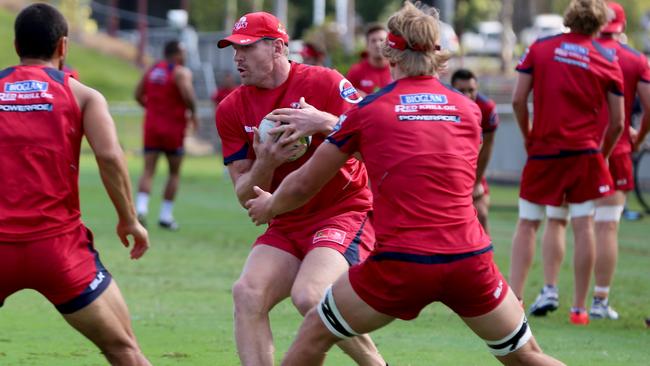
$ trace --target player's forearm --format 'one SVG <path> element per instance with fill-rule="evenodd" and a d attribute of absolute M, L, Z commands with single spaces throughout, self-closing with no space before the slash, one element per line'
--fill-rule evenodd
<path fill-rule="evenodd" d="M 319 191 L 323 184 L 313 184 L 316 182 L 310 182 L 303 177 L 303 168 L 293 172 L 285 178 L 271 198 L 270 209 L 273 217 L 293 210 L 302 206 L 306 203 Z"/>
<path fill-rule="evenodd" d="M 339 118 L 338 116 L 335 116 L 329 113 L 323 112 L 323 117 L 321 121 L 319 121 L 319 130 L 318 132 L 326 136 L 332 133 L 334 129 L 334 128 L 338 122 Z"/>
<path fill-rule="evenodd" d="M 620 123 L 614 122 L 615 123 L 610 123 L 606 131 L 604 141 L 603 139 L 602 152 L 603 156 L 607 159 L 610 155 L 612 151 L 618 140 L 622 134 L 624 127 L 622 117 Z"/>
<path fill-rule="evenodd" d="M 483 143 L 478 156 L 476 175 L 476 182 L 479 183 L 483 178 L 491 156 L 493 147 L 493 142 L 494 134 L 495 133 L 492 132 L 484 134 L 484 138 Z"/>
<path fill-rule="evenodd" d="M 514 113 L 520 130 L 525 142 L 528 138 L 530 133 L 530 128 L 529 113 L 527 104 L 527 100 L 514 100 L 512 104 Z"/>
<path fill-rule="evenodd" d="M 645 112 L 644 110 L 642 117 L 640 126 L 638 131 L 637 140 L 635 148 L 637 148 L 642 145 L 646 137 L 650 131 L 650 112 Z"/>
<path fill-rule="evenodd" d="M 257 197 L 253 190 L 253 186 L 257 186 L 266 191 L 269 191 L 271 186 L 273 175 L 275 169 L 269 169 L 265 167 L 256 160 L 249 171 L 239 177 L 236 182 L 235 187 L 236 194 L 241 205 L 245 208 L 245 204 L 248 200 Z"/>
<path fill-rule="evenodd" d="M 109 155 L 97 156 L 96 158 L 103 184 L 112 202 L 120 221 L 123 222 L 134 222 L 136 219 L 136 213 L 132 198 L 131 186 L 129 177 L 125 162 L 121 151 Z"/>

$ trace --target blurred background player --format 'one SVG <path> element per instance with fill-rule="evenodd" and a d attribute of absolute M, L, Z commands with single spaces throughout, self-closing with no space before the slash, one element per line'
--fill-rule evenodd
<path fill-rule="evenodd" d="M 593 215 L 594 200 L 612 194 L 614 186 L 605 161 L 611 153 L 622 131 L 624 119 L 622 72 L 611 53 L 594 41 L 594 36 L 607 22 L 608 9 L 603 0 L 572 0 L 565 11 L 564 22 L 571 32 L 538 40 L 529 48 L 517 67 L 518 74 L 513 96 L 513 109 L 524 139 L 528 157 L 521 179 L 518 222 L 514 236 L 511 258 L 510 280 L 514 293 L 522 300 L 525 281 L 534 256 L 536 232 L 543 217 L 545 206 L 561 206 L 567 202 L 574 233 L 575 248 L 574 257 L 574 297 L 569 319 L 572 324 L 587 324 L 589 320 L 585 304 L 594 265 L 595 252 Z M 609 108 L 609 122 L 604 122 L 593 111 L 600 111 L 606 102 Z M 531 127 L 527 99 L 533 91 L 534 119 Z M 546 210 L 548 218 L 566 218 L 566 213 Z M 546 292 L 557 293 L 556 289 L 544 287 L 541 296 Z"/>
<path fill-rule="evenodd" d="M 351 66 L 350 70 L 348 71 L 347 78 L 359 92 L 363 96 L 371 94 L 387 85 L 392 81 L 388 61 L 383 55 L 381 51 L 387 36 L 387 32 L 385 26 L 378 24 L 371 24 L 366 31 L 366 50 L 362 53 L 362 57 L 361 61 Z"/>
<path fill-rule="evenodd" d="M 130 181 L 123 154 L 105 99 L 99 92 L 85 86 L 61 70 L 67 53 L 68 41 L 68 28 L 65 18 L 54 8 L 45 4 L 35 4 L 22 9 L 15 21 L 15 48 L 21 63 L 0 71 L 0 84 L 5 92 L 0 102 L 0 217 L 0 306 L 11 293 L 29 288 L 38 291 L 52 303 L 68 323 L 98 346 L 110 363 L 116 365 L 149 365 L 138 345 L 132 329 L 128 310 L 117 285 L 101 262 L 94 246 L 92 233 L 81 221 L 78 183 L 80 144 L 85 135 L 95 155 L 102 181 L 118 216 L 117 235 L 126 248 L 133 242 L 130 258 L 139 259 L 149 247 L 147 231 L 138 223 L 131 195 Z"/>
<path fill-rule="evenodd" d="M 633 143 L 637 136 L 637 132 L 631 125 L 632 110 L 637 91 L 645 109 L 650 111 L 650 69 L 646 57 L 639 52 L 620 42 L 620 36 L 626 27 L 625 14 L 621 5 L 613 1 L 606 4 L 611 11 L 610 22 L 602 29 L 598 42 L 615 55 L 623 73 L 624 85 L 625 126 L 621 137 L 615 146 L 608 161 L 608 166 L 614 185 L 615 194 L 596 200 L 594 217 L 595 225 L 595 241 L 596 245 L 594 274 L 595 278 L 594 296 L 589 315 L 593 319 L 618 319 L 618 314 L 609 304 L 608 296 L 616 265 L 618 253 L 618 226 L 624 206 L 627 192 L 633 189 L 634 185 L 631 156 Z M 533 314 L 542 315 L 558 306 L 557 283 L 561 264 L 564 258 L 565 248 L 566 218 L 557 217 L 548 220 L 542 243 L 545 285 L 546 291 L 542 290 L 531 308 Z M 602 124 L 606 124 L 609 117 L 608 109 L 604 108 L 601 112 Z M 552 207 L 551 210 L 567 213 L 563 207 Z M 647 113 L 643 118 L 648 119 Z"/>
<path fill-rule="evenodd" d="M 308 65 L 325 66 L 325 62 L 327 54 L 323 48 L 315 43 L 309 42 L 304 43 L 301 53 L 302 59 L 302 63 Z"/>
<path fill-rule="evenodd" d="M 289 37 L 280 21 L 270 13 L 256 12 L 243 15 L 232 28 L 232 34 L 218 42 L 218 48 L 233 46 L 235 63 L 243 84 L 219 105 L 217 112 L 217 128 L 222 141 L 223 157 L 241 205 L 255 196 L 253 186 L 259 186 L 266 190 L 274 190 L 286 176 L 304 164 L 334 127 L 339 115 L 361 99 L 352 85 L 334 70 L 292 62 L 287 59 Z M 303 315 L 316 305 L 327 287 L 351 266 L 365 259 L 372 247 L 374 232 L 368 220 L 368 212 L 371 208 L 371 194 L 368 188 L 365 167 L 355 159 L 349 159 L 327 182 L 318 196 L 307 205 L 275 219 L 255 242 L 240 276 L 233 287 L 235 314 L 235 332 L 238 354 L 243 365 L 254 366 L 273 365 L 274 350 L 269 313 L 276 304 L 290 296 L 295 307 Z M 385 365 L 371 339 L 364 336 L 340 343 L 341 348 L 360 365 Z M 280 139 L 266 138 L 262 144 L 257 127 L 264 118 L 280 121 L 297 113 L 305 118 L 268 132 L 272 135 L 280 134 Z M 286 161 L 296 153 L 296 140 L 304 136 L 312 136 L 306 153 L 291 162 Z"/>
<path fill-rule="evenodd" d="M 170 41 L 165 45 L 164 52 L 165 59 L 157 63 L 146 72 L 136 88 L 135 97 L 139 104 L 145 108 L 144 137 L 144 169 L 139 182 L 136 204 L 139 221 L 145 225 L 148 212 L 149 198 L 157 163 L 160 153 L 164 153 L 168 161 L 169 175 L 165 187 L 159 217 L 159 226 L 173 231 L 178 230 L 179 226 L 173 216 L 173 206 L 180 180 L 180 168 L 184 153 L 183 143 L 188 122 L 192 130 L 196 130 L 198 126 L 196 110 L 195 94 L 192 84 L 192 72 L 184 66 L 185 58 L 185 50 L 178 41 Z"/>
<path fill-rule="evenodd" d="M 215 106 L 215 107 L 233 91 L 238 87 L 237 80 L 236 82 L 235 78 L 231 72 L 225 72 L 223 77 L 217 88 L 212 95 L 211 98 Z"/>
<path fill-rule="evenodd" d="M 367 167 L 372 183 L 377 244 L 370 257 L 344 274 L 328 289 L 319 305 L 308 313 L 296 339 L 283 361 L 283 365 L 322 365 L 327 351 L 336 342 L 381 328 L 397 318 L 412 320 L 430 303 L 440 301 L 457 313 L 476 334 L 486 341 L 491 352 L 502 362 L 509 365 L 562 365 L 557 361 L 542 353 L 533 336 L 521 307 L 494 262 L 490 239 L 477 220 L 472 200 L 480 140 L 480 110 L 475 103 L 453 91 L 438 80 L 437 73 L 449 57 L 447 53 L 438 51 L 439 31 L 437 11 L 429 15 L 406 1 L 403 8 L 388 20 L 390 31 L 384 53 L 391 62 L 391 70 L 396 82 L 367 98 L 341 117 L 338 125 L 309 161 L 281 183 L 273 195 L 256 188 L 259 197 L 248 202 L 249 214 L 257 225 L 309 201 L 352 154 L 360 153 Z M 442 102 L 448 109 L 436 109 Z"/>
<path fill-rule="evenodd" d="M 494 101 L 483 94 L 479 93 L 479 86 L 476 76 L 470 70 L 464 69 L 459 69 L 452 74 L 451 83 L 453 87 L 474 101 L 479 106 L 481 113 L 482 144 L 479 153 L 477 164 L 476 181 L 474 186 L 473 197 L 474 207 L 476 208 L 478 218 L 484 229 L 489 235 L 488 220 L 488 214 L 490 201 L 488 184 L 484 174 L 489 163 L 491 157 L 495 133 L 499 123 L 499 119 Z"/>

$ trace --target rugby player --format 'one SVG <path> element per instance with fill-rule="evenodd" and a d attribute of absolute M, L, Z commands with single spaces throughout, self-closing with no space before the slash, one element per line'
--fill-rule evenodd
<path fill-rule="evenodd" d="M 511 287 L 519 299 L 523 299 L 524 284 L 534 256 L 536 232 L 544 216 L 545 206 L 561 206 L 566 202 L 574 231 L 575 250 L 574 255 L 574 297 L 569 319 L 572 324 L 587 324 L 589 320 L 585 304 L 594 265 L 594 225 L 593 220 L 594 200 L 612 194 L 615 189 L 605 162 L 611 153 L 623 129 L 623 85 L 622 72 L 612 53 L 595 41 L 594 36 L 607 22 L 607 8 L 603 0 L 571 0 L 564 15 L 564 23 L 571 32 L 538 40 L 528 49 L 517 67 L 518 75 L 513 95 L 513 108 L 525 142 L 528 158 L 522 174 L 519 204 L 519 219 L 513 239 L 510 274 Z M 533 90 L 534 120 L 531 127 L 527 99 Z M 609 121 L 604 123 L 598 114 L 606 102 L 609 108 Z M 551 207 L 545 211 L 549 218 L 565 218 Z M 542 292 L 554 290 L 545 287 Z"/>
<path fill-rule="evenodd" d="M 618 225 L 625 203 L 626 193 L 634 188 L 631 155 L 633 142 L 637 136 L 637 132 L 630 124 L 635 97 L 638 93 L 643 104 L 644 110 L 650 110 L 650 70 L 647 59 L 643 54 L 620 42 L 620 38 L 625 29 L 626 19 L 623 7 L 616 2 L 608 2 L 607 5 L 611 11 L 610 22 L 602 29 L 598 42 L 615 55 L 623 73 L 624 89 L 625 125 L 622 136 L 618 141 L 611 154 L 608 166 L 614 185 L 615 194 L 596 200 L 594 217 L 595 225 L 595 241 L 596 245 L 594 274 L 595 278 L 594 296 L 589 314 L 591 319 L 618 319 L 618 314 L 609 304 L 608 296 L 616 265 L 618 250 Z M 545 280 L 547 291 L 542 291 L 531 309 L 541 315 L 558 306 L 557 281 L 560 268 L 564 255 L 566 218 L 568 212 L 562 208 L 552 208 L 556 210 L 563 210 L 562 218 L 553 219 L 545 228 L 545 238 L 550 234 L 550 238 L 543 240 Z M 601 112 L 601 119 L 606 123 L 609 111 L 605 107 Z M 647 112 L 643 118 L 648 119 Z"/>
<path fill-rule="evenodd" d="M 116 365 L 149 365 L 139 347 L 132 329 L 129 312 L 117 285 L 101 262 L 94 245 L 92 232 L 83 224 L 80 211 L 78 181 L 81 139 L 85 135 L 95 155 L 102 181 L 118 216 L 117 234 L 124 247 L 132 246 L 130 257 L 137 260 L 147 251 L 149 244 L 147 231 L 138 223 L 131 195 L 130 181 L 124 158 L 105 99 L 100 93 L 82 84 L 62 71 L 68 48 L 68 25 L 60 12 L 50 5 L 39 3 L 24 8 L 15 19 L 15 48 L 21 63 L 0 71 L 0 178 L 0 306 L 10 294 L 25 289 L 34 289 L 47 298 L 69 324 L 98 346 L 109 362 Z"/>
<path fill-rule="evenodd" d="M 366 31 L 366 49 L 362 56 L 362 60 L 352 66 L 346 76 L 363 97 L 364 96 L 371 94 L 384 87 L 392 81 L 388 61 L 382 54 L 381 49 L 386 40 L 387 32 L 385 26 L 378 24 L 371 24 Z"/>
<path fill-rule="evenodd" d="M 195 97 L 192 81 L 192 73 L 185 65 L 185 48 L 177 41 L 169 41 L 164 48 L 164 60 L 158 62 L 145 73 L 136 88 L 135 98 L 140 105 L 145 108 L 145 119 L 143 127 L 144 143 L 144 169 L 139 182 L 136 204 L 139 221 L 145 225 L 148 212 L 149 197 L 159 155 L 164 153 L 168 163 L 169 175 L 165 187 L 158 222 L 160 227 L 173 231 L 179 230 L 179 226 L 173 215 L 174 200 L 180 183 L 180 169 L 184 153 L 183 143 L 188 122 L 192 130 L 196 130 L 198 126 Z"/>
<path fill-rule="evenodd" d="M 489 187 L 486 179 L 484 175 L 491 157 L 495 133 L 499 123 L 499 118 L 496 109 L 496 103 L 491 99 L 479 92 L 478 87 L 479 87 L 477 78 L 470 70 L 464 69 L 459 69 L 452 74 L 451 83 L 453 87 L 477 103 L 482 115 L 481 121 L 482 137 L 482 144 L 479 153 L 477 165 L 476 180 L 473 193 L 474 206 L 477 211 L 477 216 L 485 231 L 489 234 L 488 221 L 489 201 Z"/>
<path fill-rule="evenodd" d="M 321 365 L 329 348 L 336 342 L 375 330 L 398 318 L 406 320 L 414 319 L 424 307 L 438 300 L 455 311 L 476 334 L 487 342 L 489 350 L 505 364 L 557 365 L 561 363 L 542 353 L 531 332 L 522 309 L 493 260 L 493 249 L 489 238 L 478 221 L 472 202 L 480 140 L 480 110 L 475 103 L 439 81 L 436 74 L 450 56 L 436 45 L 440 34 L 437 12 L 426 13 L 405 1 L 403 8 L 389 19 L 387 42 L 382 51 L 389 60 L 395 82 L 367 98 L 342 116 L 333 132 L 305 165 L 285 179 L 272 195 L 255 186 L 257 197 L 246 203 L 253 221 L 262 224 L 309 201 L 353 154 L 360 153 L 368 169 L 374 200 L 374 220 L 377 243 L 369 258 L 342 275 L 327 291 L 321 302 L 307 314 L 297 337 L 283 361 L 283 365 Z"/>
<path fill-rule="evenodd" d="M 243 85 L 234 91 L 218 105 L 216 125 L 222 141 L 223 157 L 241 205 L 255 196 L 253 185 L 273 191 L 286 176 L 304 164 L 332 130 L 340 114 L 361 100 L 353 86 L 336 71 L 318 66 L 308 66 L 288 61 L 288 36 L 283 26 L 275 16 L 262 12 L 244 14 L 234 25 L 231 35 L 217 42 L 220 48 L 230 46 L 234 48 L 234 60 Z M 316 305 L 328 285 L 349 268 L 365 259 L 372 247 L 374 232 L 367 217 L 372 205 L 365 166 L 351 157 L 331 177 L 317 196 L 307 205 L 276 218 L 255 242 L 240 277 L 233 286 L 235 313 L 235 333 L 238 352 L 242 365 L 272 365 L 274 349 L 269 320 L 270 309 L 289 296 L 302 315 Z M 341 348 L 360 365 L 385 365 L 369 336 L 340 343 Z M 303 118 L 270 131 L 273 135 L 280 134 L 279 139 L 267 138 L 262 144 L 257 128 L 264 117 L 278 122 L 292 116 L 300 109 Z M 305 154 L 298 156 L 306 147 L 301 144 L 296 152 L 296 141 L 303 136 L 313 136 Z"/>

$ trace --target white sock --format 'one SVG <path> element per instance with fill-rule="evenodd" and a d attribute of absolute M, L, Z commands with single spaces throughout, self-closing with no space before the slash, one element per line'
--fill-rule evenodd
<path fill-rule="evenodd" d="M 149 194 L 144 192 L 138 192 L 136 198 L 136 210 L 139 215 L 147 215 L 148 212 Z"/>
<path fill-rule="evenodd" d="M 173 221 L 174 219 L 172 214 L 173 208 L 173 201 L 165 200 L 164 199 L 161 206 L 159 220 L 168 223 Z"/>

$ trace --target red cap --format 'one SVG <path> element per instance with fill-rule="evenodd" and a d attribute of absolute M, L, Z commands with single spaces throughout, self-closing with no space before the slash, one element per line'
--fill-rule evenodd
<path fill-rule="evenodd" d="M 626 23 L 626 17 L 624 9 L 620 4 L 612 1 L 608 1 L 607 5 L 610 11 L 608 17 L 609 22 L 601 31 L 601 33 L 623 33 Z"/>
<path fill-rule="evenodd" d="M 300 53 L 303 58 L 309 58 L 307 57 L 316 58 L 323 56 L 325 54 L 324 53 L 320 51 L 313 45 L 309 43 L 305 43 Z"/>
<path fill-rule="evenodd" d="M 239 19 L 232 28 L 232 34 L 224 39 L 219 40 L 217 46 L 223 48 L 233 44 L 248 45 L 254 43 L 263 38 L 276 39 L 281 39 L 288 45 L 289 38 L 284 26 L 281 23 L 274 15 L 264 12 L 255 12 L 246 14 Z"/>

